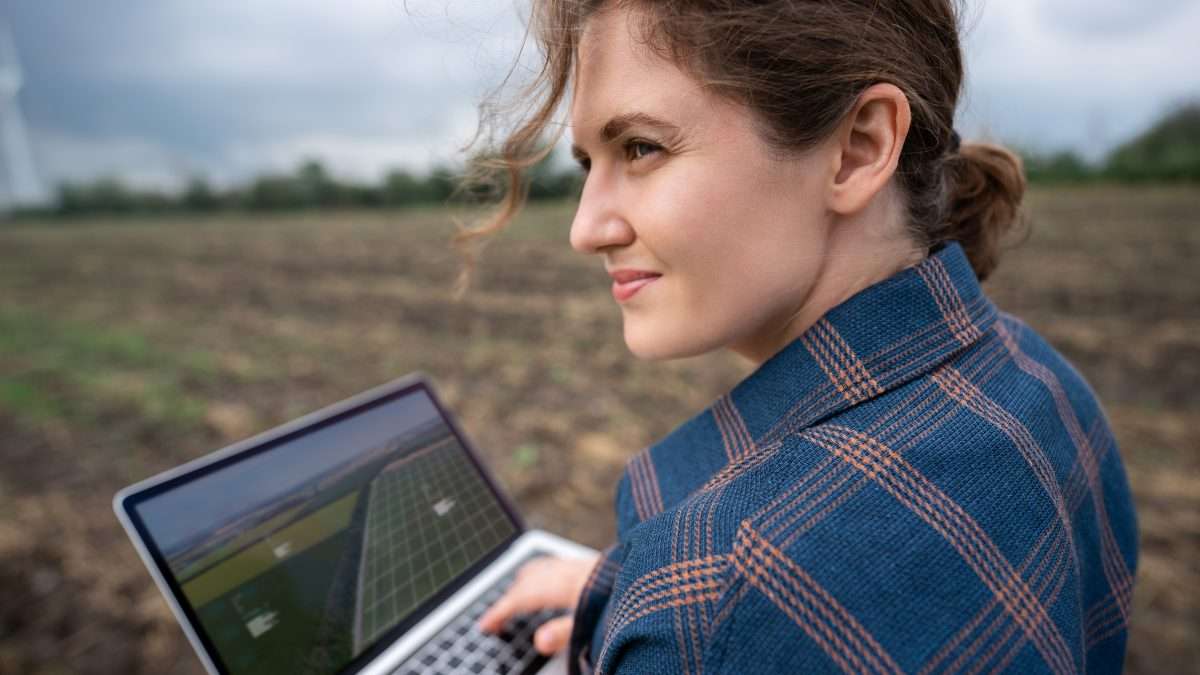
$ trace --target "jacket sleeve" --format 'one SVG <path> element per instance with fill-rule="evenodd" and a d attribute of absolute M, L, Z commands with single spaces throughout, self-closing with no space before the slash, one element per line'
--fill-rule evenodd
<path fill-rule="evenodd" d="M 591 655 L 593 643 L 598 645 L 603 636 L 603 621 L 616 577 L 620 570 L 623 549 L 619 543 L 614 543 L 604 550 L 586 580 L 575 609 L 571 636 L 568 645 L 568 662 L 570 675 L 590 675 L 594 669 Z"/>

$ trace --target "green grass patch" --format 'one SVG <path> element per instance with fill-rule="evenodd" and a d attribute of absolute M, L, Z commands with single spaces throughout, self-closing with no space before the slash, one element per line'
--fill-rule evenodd
<path fill-rule="evenodd" d="M 517 447 L 514 451 L 511 457 L 511 461 L 516 468 L 523 471 L 534 467 L 537 463 L 539 455 L 539 450 L 537 445 L 532 443 L 526 443 Z"/>
<path fill-rule="evenodd" d="M 145 336 L 129 330 L 117 330 L 50 318 L 27 310 L 0 308 L 0 407 L 27 422 L 39 423 L 50 420 L 93 421 L 104 411 L 119 407 L 132 407 L 147 421 L 171 425 L 192 425 L 204 417 L 206 402 L 186 392 L 185 381 L 210 381 L 217 373 L 216 360 L 209 354 L 192 351 L 173 353 L 154 344 Z"/>
<path fill-rule="evenodd" d="M 60 401 L 47 394 L 29 382 L 5 379 L 0 381 L 0 407 L 39 422 L 62 417 L 64 413 Z"/>

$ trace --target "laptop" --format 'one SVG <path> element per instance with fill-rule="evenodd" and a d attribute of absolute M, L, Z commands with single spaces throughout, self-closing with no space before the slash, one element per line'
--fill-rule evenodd
<path fill-rule="evenodd" d="M 476 618 L 501 595 L 522 563 L 539 555 L 588 556 L 597 553 L 591 548 L 525 525 L 423 373 L 413 373 L 121 490 L 114 498 L 115 511 L 208 672 L 217 675 L 293 675 L 489 673 L 566 673 L 565 655 L 545 659 L 532 646 L 532 633 L 553 611 L 518 617 L 499 635 L 483 635 L 475 627 Z"/>

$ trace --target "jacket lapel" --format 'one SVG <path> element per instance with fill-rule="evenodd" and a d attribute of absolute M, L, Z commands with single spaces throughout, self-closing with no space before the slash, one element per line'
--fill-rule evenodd
<path fill-rule="evenodd" d="M 628 461 L 616 497 L 618 537 L 623 541 L 629 529 L 672 507 L 720 474 L 779 446 L 783 439 L 929 372 L 978 340 L 998 318 L 998 311 L 983 292 L 959 243 L 950 242 L 916 265 L 858 293 L 835 308 L 713 404 Z"/>

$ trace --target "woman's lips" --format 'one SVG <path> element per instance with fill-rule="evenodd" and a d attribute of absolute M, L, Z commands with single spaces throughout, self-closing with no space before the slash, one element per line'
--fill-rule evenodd
<path fill-rule="evenodd" d="M 619 303 L 629 299 L 643 287 L 657 280 L 662 275 L 654 275 L 635 279 L 622 283 L 614 280 L 612 287 L 612 292 L 614 297 Z"/>

